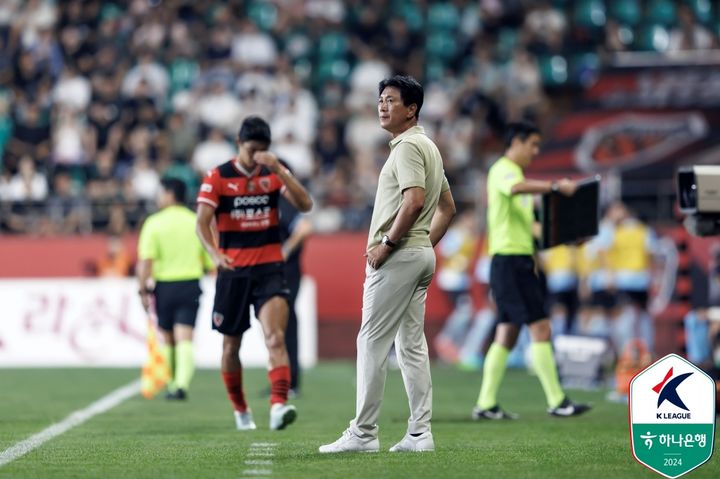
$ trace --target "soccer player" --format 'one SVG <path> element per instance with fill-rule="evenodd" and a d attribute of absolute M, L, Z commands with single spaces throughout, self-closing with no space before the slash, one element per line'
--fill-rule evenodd
<path fill-rule="evenodd" d="M 139 237 L 137 274 L 141 301 L 146 311 L 151 309 L 151 298 L 154 294 L 159 328 L 164 341 L 161 350 L 171 372 L 166 398 L 170 400 L 185 400 L 195 368 L 192 341 L 201 291 L 199 281 L 205 270 L 213 269 L 213 264 L 195 234 L 196 214 L 184 206 L 186 186 L 180 179 L 166 178 L 161 181 L 161 190 L 158 196 L 158 204 L 160 211 L 149 216 L 143 224 Z"/>
<path fill-rule="evenodd" d="M 269 378 L 271 388 L 270 430 L 283 429 L 296 419 L 295 406 L 286 404 L 290 385 L 290 372 L 284 336 L 288 317 L 288 288 L 286 284 L 279 226 L 278 203 L 281 194 L 300 211 L 305 212 L 312 208 L 312 199 L 304 188 L 268 149 L 271 142 L 271 131 L 265 120 L 252 115 L 243 121 L 236 141 L 238 149 L 236 157 L 209 171 L 202 183 L 198 197 L 197 233 L 218 269 L 212 318 L 213 328 L 223 334 L 223 346 L 221 368 L 222 377 L 235 412 L 237 430 L 257 429 L 246 401 L 242 384 L 242 368 L 239 356 L 242 335 L 250 326 L 250 306 L 252 305 L 262 326 L 270 363 Z M 213 228 L 217 228 L 218 238 L 214 236 Z"/>
<path fill-rule="evenodd" d="M 589 406 L 571 402 L 561 388 L 550 341 L 551 335 L 550 321 L 545 311 L 545 292 L 537 273 L 533 237 L 534 221 L 532 195 L 557 191 L 571 197 L 576 189 L 576 184 L 566 178 L 558 182 L 526 180 L 523 172 L 538 153 L 541 137 L 538 128 L 526 122 L 508 124 L 505 155 L 495 162 L 489 171 L 487 182 L 488 194 L 487 222 L 491 262 L 490 287 L 497 306 L 498 324 L 494 340 L 488 351 L 484 365 L 481 389 L 477 404 L 472 413 L 473 419 L 510 419 L 518 416 L 502 410 L 497 402 L 497 394 L 506 369 L 508 356 L 515 344 L 522 326 L 527 324 L 530 332 L 532 361 L 546 396 L 550 414 L 556 416 L 575 416 L 588 410 Z"/>
<path fill-rule="evenodd" d="M 606 254 L 607 262 L 613 278 L 613 285 L 616 289 L 620 311 L 613 324 L 613 342 L 619 355 L 623 351 L 627 342 L 634 338 L 641 338 L 649 351 L 653 352 L 653 330 L 652 319 L 648 312 L 648 300 L 653 274 L 653 260 L 659 260 L 659 244 L 656 234 L 647 226 L 636 218 L 623 203 L 618 201 L 611 204 L 609 216 L 615 220 L 614 228 L 606 230 L 601 240 L 607 247 Z"/>
<path fill-rule="evenodd" d="M 286 346 L 288 353 L 291 376 L 290 393 L 291 398 L 299 394 L 300 384 L 300 374 L 298 332 L 298 320 L 295 305 L 299 291 L 302 276 L 301 265 L 301 256 L 304 242 L 313 233 L 313 227 L 310 219 L 303 215 L 285 198 L 281 197 L 279 201 L 279 222 L 283 257 L 285 261 L 285 274 L 290 294 L 288 299 L 289 305 L 289 314 L 285 337 Z"/>
<path fill-rule="evenodd" d="M 383 397 L 389 353 L 394 340 L 411 411 L 406 436 L 389 451 L 394 452 L 434 451 L 434 442 L 430 426 L 432 411 L 432 389 L 427 344 L 424 334 L 424 316 L 427 291 L 435 269 L 434 247 L 444 235 L 455 212 L 455 206 L 443 168 L 442 158 L 436 146 L 417 123 L 423 100 L 423 88 L 413 77 L 395 76 L 380 82 L 378 110 L 381 127 L 391 133 L 390 154 L 380 173 L 366 253 L 367 259 L 361 326 L 357 341 L 357 385 L 356 416 L 339 439 L 318 449 L 323 453 L 356 452 L 378 452 L 379 448 L 377 421 Z"/>

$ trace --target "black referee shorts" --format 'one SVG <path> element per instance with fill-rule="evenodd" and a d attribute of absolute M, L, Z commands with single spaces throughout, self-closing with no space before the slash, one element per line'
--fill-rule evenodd
<path fill-rule="evenodd" d="M 497 306 L 498 323 L 512 323 L 518 326 L 549 318 L 545 307 L 545 289 L 535 271 L 535 264 L 532 256 L 524 255 L 494 255 L 491 262 L 490 281 L 491 293 Z"/>
<path fill-rule="evenodd" d="M 172 331 L 175 324 L 181 324 L 194 327 L 195 325 L 201 291 L 199 284 L 199 280 L 195 280 L 162 282 L 158 281 L 155 286 L 155 293 L 156 309 L 158 320 L 158 326 L 162 329 L 168 331 Z"/>
<path fill-rule="evenodd" d="M 225 335 L 234 336 L 242 335 L 250 326 L 250 306 L 253 305 L 256 316 L 264 304 L 274 296 L 280 296 L 287 301 L 290 292 L 287 286 L 284 274 L 281 268 L 279 271 L 260 274 L 238 275 L 231 272 L 220 272 L 217 277 L 214 303 L 212 317 L 212 328 Z"/>

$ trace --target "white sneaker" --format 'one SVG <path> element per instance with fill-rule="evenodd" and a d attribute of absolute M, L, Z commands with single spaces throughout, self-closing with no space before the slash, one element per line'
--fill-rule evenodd
<path fill-rule="evenodd" d="M 432 434 L 430 431 L 426 431 L 419 436 L 415 437 L 407 433 L 400 442 L 389 449 L 390 452 L 430 452 L 434 451 L 434 443 Z"/>
<path fill-rule="evenodd" d="M 252 413 L 250 409 L 249 409 L 244 412 L 234 411 L 236 426 L 237 430 L 253 430 L 258 429 L 253 419 Z"/>
<path fill-rule="evenodd" d="M 296 420 L 297 414 L 295 406 L 280 403 L 276 403 L 272 405 L 270 412 L 270 420 L 269 424 L 270 430 L 281 430 Z"/>
<path fill-rule="evenodd" d="M 353 433 L 349 428 L 343 432 L 341 437 L 333 443 L 325 445 L 319 447 L 319 453 L 360 452 L 379 452 L 379 442 L 377 438 L 362 438 Z"/>

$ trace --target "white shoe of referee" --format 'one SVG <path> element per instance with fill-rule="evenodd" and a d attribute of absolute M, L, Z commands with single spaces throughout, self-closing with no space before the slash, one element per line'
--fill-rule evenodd
<path fill-rule="evenodd" d="M 408 433 L 405 435 L 401 441 L 389 449 L 390 452 L 430 452 L 434 451 L 434 443 L 432 434 L 429 430 L 417 436 L 413 436 Z"/>
<path fill-rule="evenodd" d="M 341 437 L 333 443 L 325 445 L 319 447 L 319 452 L 322 453 L 360 452 L 379 452 L 379 442 L 377 438 L 362 438 L 353 433 L 349 428 L 343 432 Z"/>

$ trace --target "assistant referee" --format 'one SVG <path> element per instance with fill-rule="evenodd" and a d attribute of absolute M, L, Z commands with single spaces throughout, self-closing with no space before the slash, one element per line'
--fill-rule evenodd
<path fill-rule="evenodd" d="M 195 234 L 196 214 L 183 205 L 187 188 L 181 180 L 167 177 L 161 181 L 161 190 L 158 196 L 159 211 L 146 219 L 139 236 L 137 274 L 141 301 L 146 311 L 150 311 L 151 299 L 154 295 L 159 327 L 164 341 L 161 349 L 171 372 L 166 398 L 170 400 L 185 400 L 194 371 L 194 358 L 192 341 L 201 292 L 199 281 L 206 270 L 214 269 L 213 263 Z"/>
<path fill-rule="evenodd" d="M 550 340 L 551 336 L 550 323 L 545 310 L 545 290 L 539 279 L 534 258 L 535 251 L 533 238 L 534 220 L 532 195 L 557 191 L 567 196 L 573 196 L 577 184 L 566 179 L 557 182 L 526 180 L 523 172 L 538 153 L 541 138 L 539 129 L 530 123 L 520 122 L 508 124 L 505 155 L 495 162 L 489 171 L 487 181 L 488 203 L 487 220 L 489 251 L 491 258 L 490 289 L 497 306 L 498 324 L 494 340 L 487 354 L 483 369 L 483 378 L 478 402 L 472 413 L 473 419 L 515 419 L 516 415 L 502 410 L 497 402 L 497 394 L 506 368 L 508 355 L 515 345 L 521 327 L 526 324 L 530 330 L 532 362 L 546 396 L 549 414 L 556 416 L 576 416 L 590 409 L 588 405 L 572 403 L 565 394 L 560 385 Z"/>

